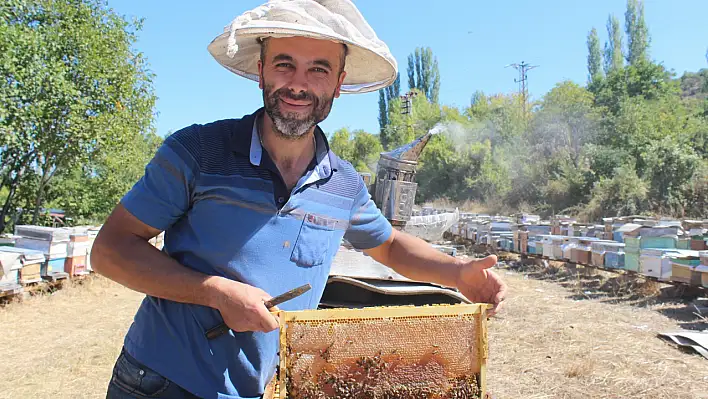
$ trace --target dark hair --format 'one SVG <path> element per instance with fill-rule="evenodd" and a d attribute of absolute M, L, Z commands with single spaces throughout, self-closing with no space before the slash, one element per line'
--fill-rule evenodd
<path fill-rule="evenodd" d="M 261 62 L 265 63 L 265 55 L 267 48 L 267 43 L 270 38 L 266 37 L 267 38 L 258 38 L 257 40 L 260 45 L 260 58 Z M 340 62 L 341 66 L 340 73 L 344 71 L 345 68 L 346 58 L 348 55 L 348 46 L 342 43 L 343 51 L 340 58 Z"/>

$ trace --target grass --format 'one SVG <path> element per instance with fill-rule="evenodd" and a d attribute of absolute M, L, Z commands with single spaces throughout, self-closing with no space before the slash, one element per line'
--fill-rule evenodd
<path fill-rule="evenodd" d="M 498 269 L 511 288 L 503 313 L 489 321 L 489 339 L 488 386 L 495 399 L 542 398 L 616 398 L 658 399 L 708 398 L 708 365 L 703 357 L 682 351 L 656 336 L 660 332 L 678 330 L 681 322 L 675 317 L 664 314 L 658 306 L 637 306 L 634 302 L 608 301 L 604 298 L 576 298 L 575 275 L 564 281 L 560 278 L 566 271 L 557 267 L 555 279 L 541 280 L 533 275 L 533 270 Z M 143 296 L 100 277 L 93 277 L 78 285 L 71 285 L 52 294 L 41 295 L 0 308 L 0 398 L 102 398 L 125 333 Z M 582 276 L 581 283 L 591 281 L 588 276 Z"/>
<path fill-rule="evenodd" d="M 21 302 L 6 305 L 0 312 L 0 398 L 94 398 L 105 397 L 105 391 L 116 358 L 119 354 L 123 337 L 142 298 L 140 294 L 128 290 L 100 277 L 90 277 L 80 283 L 70 283 L 62 289 L 50 294 L 34 296 Z"/>

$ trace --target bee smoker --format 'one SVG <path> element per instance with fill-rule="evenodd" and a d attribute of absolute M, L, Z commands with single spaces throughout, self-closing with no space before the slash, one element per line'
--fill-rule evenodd
<path fill-rule="evenodd" d="M 433 134 L 436 134 L 438 129 L 434 128 L 423 136 L 409 143 L 388 152 L 381 153 L 377 166 L 376 179 L 374 186 L 374 201 L 386 218 L 390 221 L 394 228 L 401 230 L 411 218 L 418 184 L 414 181 L 418 163 L 417 161 Z"/>

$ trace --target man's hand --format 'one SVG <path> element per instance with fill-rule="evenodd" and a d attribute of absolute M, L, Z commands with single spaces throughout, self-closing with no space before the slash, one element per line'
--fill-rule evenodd
<path fill-rule="evenodd" d="M 256 287 L 223 278 L 219 280 L 215 287 L 217 293 L 213 307 L 219 310 L 227 326 L 236 332 L 254 331 L 269 332 L 278 328 L 279 324 L 277 319 L 265 305 L 265 302 L 272 298 L 264 291 Z M 277 311 L 277 307 L 271 310 Z"/>
<path fill-rule="evenodd" d="M 488 303 L 494 306 L 488 313 L 492 316 L 500 311 L 507 292 L 507 286 L 497 274 L 489 269 L 497 263 L 497 258 L 494 254 L 481 259 L 475 259 L 460 265 L 458 278 L 456 286 L 463 295 L 473 302 L 478 303 Z"/>

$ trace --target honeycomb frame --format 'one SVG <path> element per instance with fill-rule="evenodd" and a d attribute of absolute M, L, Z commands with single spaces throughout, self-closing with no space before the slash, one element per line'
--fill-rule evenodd
<path fill-rule="evenodd" d="M 474 350 L 475 369 L 477 373 L 475 377 L 480 399 L 486 396 L 486 365 L 488 357 L 487 312 L 491 305 L 474 303 L 474 304 L 438 305 L 414 306 L 393 306 L 360 308 L 350 309 L 346 308 L 293 311 L 280 311 L 278 316 L 280 328 L 280 366 L 277 384 L 280 399 L 291 398 L 289 384 L 288 366 L 290 349 L 288 339 L 288 328 L 297 323 L 314 323 L 321 322 L 325 323 L 340 322 L 344 323 L 371 320 L 413 319 L 443 317 L 453 318 L 461 316 L 472 317 L 474 321 L 475 334 Z"/>

